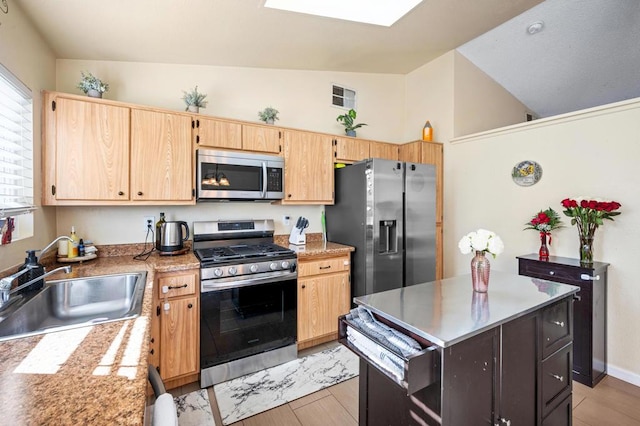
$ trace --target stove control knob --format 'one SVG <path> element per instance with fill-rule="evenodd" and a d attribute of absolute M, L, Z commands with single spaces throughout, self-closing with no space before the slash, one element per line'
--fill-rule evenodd
<path fill-rule="evenodd" d="M 217 277 L 221 277 L 223 275 L 223 271 L 219 268 L 216 268 L 213 273 Z"/>
<path fill-rule="evenodd" d="M 286 269 L 289 268 L 290 264 L 290 262 L 288 261 L 282 261 L 281 265 L 282 269 Z"/>
<path fill-rule="evenodd" d="M 254 264 L 250 266 L 250 270 L 253 274 L 254 273 L 258 272 L 259 268 L 257 264 Z"/>
<path fill-rule="evenodd" d="M 237 271 L 236 267 L 230 267 L 228 270 L 229 275 L 233 276 L 236 275 Z"/>
<path fill-rule="evenodd" d="M 278 264 L 274 262 L 272 262 L 269 267 L 270 267 L 271 270 L 274 271 L 278 269 Z"/>

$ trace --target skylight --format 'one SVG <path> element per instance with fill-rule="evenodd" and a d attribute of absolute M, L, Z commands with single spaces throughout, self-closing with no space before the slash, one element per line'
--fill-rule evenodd
<path fill-rule="evenodd" d="M 419 4 L 423 0 L 265 0 L 265 7 L 332 18 L 384 26 L 389 27 Z"/>

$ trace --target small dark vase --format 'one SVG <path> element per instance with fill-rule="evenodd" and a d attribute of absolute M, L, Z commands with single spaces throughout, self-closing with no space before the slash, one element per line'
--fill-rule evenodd
<path fill-rule="evenodd" d="M 547 234 L 544 232 L 540 232 L 540 237 L 541 245 L 539 251 L 539 260 L 544 261 L 548 261 L 549 259 L 549 251 L 547 245 Z"/>
<path fill-rule="evenodd" d="M 471 272 L 473 291 L 484 293 L 488 291 L 490 272 L 490 263 L 483 251 L 477 251 L 471 262 Z"/>

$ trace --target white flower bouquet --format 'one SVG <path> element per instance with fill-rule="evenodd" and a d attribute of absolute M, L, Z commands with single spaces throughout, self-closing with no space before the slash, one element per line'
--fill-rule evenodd
<path fill-rule="evenodd" d="M 462 254 L 468 254 L 475 250 L 475 251 L 486 252 L 490 253 L 495 258 L 496 256 L 504 251 L 504 244 L 500 237 L 493 232 L 483 229 L 478 229 L 477 231 L 471 232 L 466 235 L 459 241 L 458 246 Z"/>

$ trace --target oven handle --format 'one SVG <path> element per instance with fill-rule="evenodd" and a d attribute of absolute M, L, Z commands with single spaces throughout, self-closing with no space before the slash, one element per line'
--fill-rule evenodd
<path fill-rule="evenodd" d="M 201 280 L 201 293 L 207 292 L 225 290 L 255 285 L 267 284 L 284 281 L 295 280 L 297 279 L 297 273 L 290 273 L 292 274 L 282 275 L 257 277 L 253 277 L 245 279 L 233 279 L 233 281 L 221 282 L 218 280 Z M 215 281 L 212 283 L 208 282 L 210 281 Z"/>
<path fill-rule="evenodd" d="M 263 183 L 262 188 L 262 198 L 266 198 L 267 192 L 267 165 L 264 161 L 260 164 L 262 164 L 262 179 Z"/>

